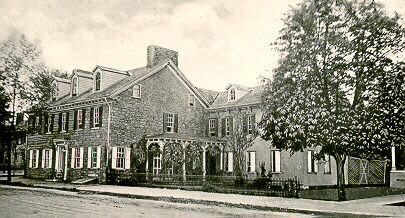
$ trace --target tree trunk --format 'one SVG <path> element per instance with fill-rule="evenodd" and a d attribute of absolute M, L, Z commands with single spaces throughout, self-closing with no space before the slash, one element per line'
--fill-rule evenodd
<path fill-rule="evenodd" d="M 347 199 L 345 190 L 344 185 L 345 187 L 345 182 L 344 171 L 346 156 L 340 157 L 342 156 L 336 155 L 336 157 L 334 157 L 336 161 L 337 171 L 337 177 L 338 195 L 338 201 L 346 201 Z"/>

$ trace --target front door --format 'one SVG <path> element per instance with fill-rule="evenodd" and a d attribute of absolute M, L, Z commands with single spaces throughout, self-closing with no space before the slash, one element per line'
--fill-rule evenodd
<path fill-rule="evenodd" d="M 156 177 L 158 176 L 159 172 L 161 169 L 161 154 L 158 153 L 153 156 L 153 176 Z"/>
<path fill-rule="evenodd" d="M 63 178 L 63 180 L 66 180 L 67 174 L 67 151 L 65 143 L 59 143 L 55 145 L 56 151 L 56 155 L 55 160 L 56 158 L 55 169 L 56 173 L 59 178 Z"/>

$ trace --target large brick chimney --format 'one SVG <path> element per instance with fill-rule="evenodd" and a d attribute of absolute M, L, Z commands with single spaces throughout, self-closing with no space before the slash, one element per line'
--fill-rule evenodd
<path fill-rule="evenodd" d="M 150 45 L 147 49 L 147 67 L 153 67 L 165 60 L 168 59 L 170 59 L 177 67 L 178 65 L 178 52 L 173 50 L 154 45 Z"/>

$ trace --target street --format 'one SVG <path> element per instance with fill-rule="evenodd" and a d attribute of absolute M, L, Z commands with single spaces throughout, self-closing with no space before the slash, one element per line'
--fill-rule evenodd
<path fill-rule="evenodd" d="M 106 217 L 120 216 L 124 217 L 219 217 L 241 216 L 258 217 L 307 217 L 310 215 L 279 212 L 265 211 L 256 210 L 223 206 L 217 206 L 194 204 L 188 204 L 136 199 L 103 195 L 89 194 L 46 189 L 17 188 L 8 188 L 0 187 L 0 217 L 26 217 L 34 215 L 40 217 L 71 216 Z"/>

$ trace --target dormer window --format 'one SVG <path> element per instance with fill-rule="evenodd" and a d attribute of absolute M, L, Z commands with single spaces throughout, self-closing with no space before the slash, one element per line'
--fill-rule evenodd
<path fill-rule="evenodd" d="M 133 87 L 133 97 L 136 98 L 141 98 L 141 85 L 139 84 L 135 85 Z"/>
<path fill-rule="evenodd" d="M 235 89 L 230 89 L 229 92 L 229 96 L 228 97 L 229 101 L 235 101 L 236 99 L 236 94 Z"/>
<path fill-rule="evenodd" d="M 101 87 L 101 76 L 100 72 L 97 72 L 95 78 L 95 91 L 100 91 Z"/>
<path fill-rule="evenodd" d="M 194 94 L 189 94 L 189 106 L 193 106 L 191 107 L 195 106 L 195 98 Z"/>
<path fill-rule="evenodd" d="M 78 92 L 78 79 L 76 76 L 74 79 L 73 77 L 72 86 L 72 96 L 76 96 Z"/>

